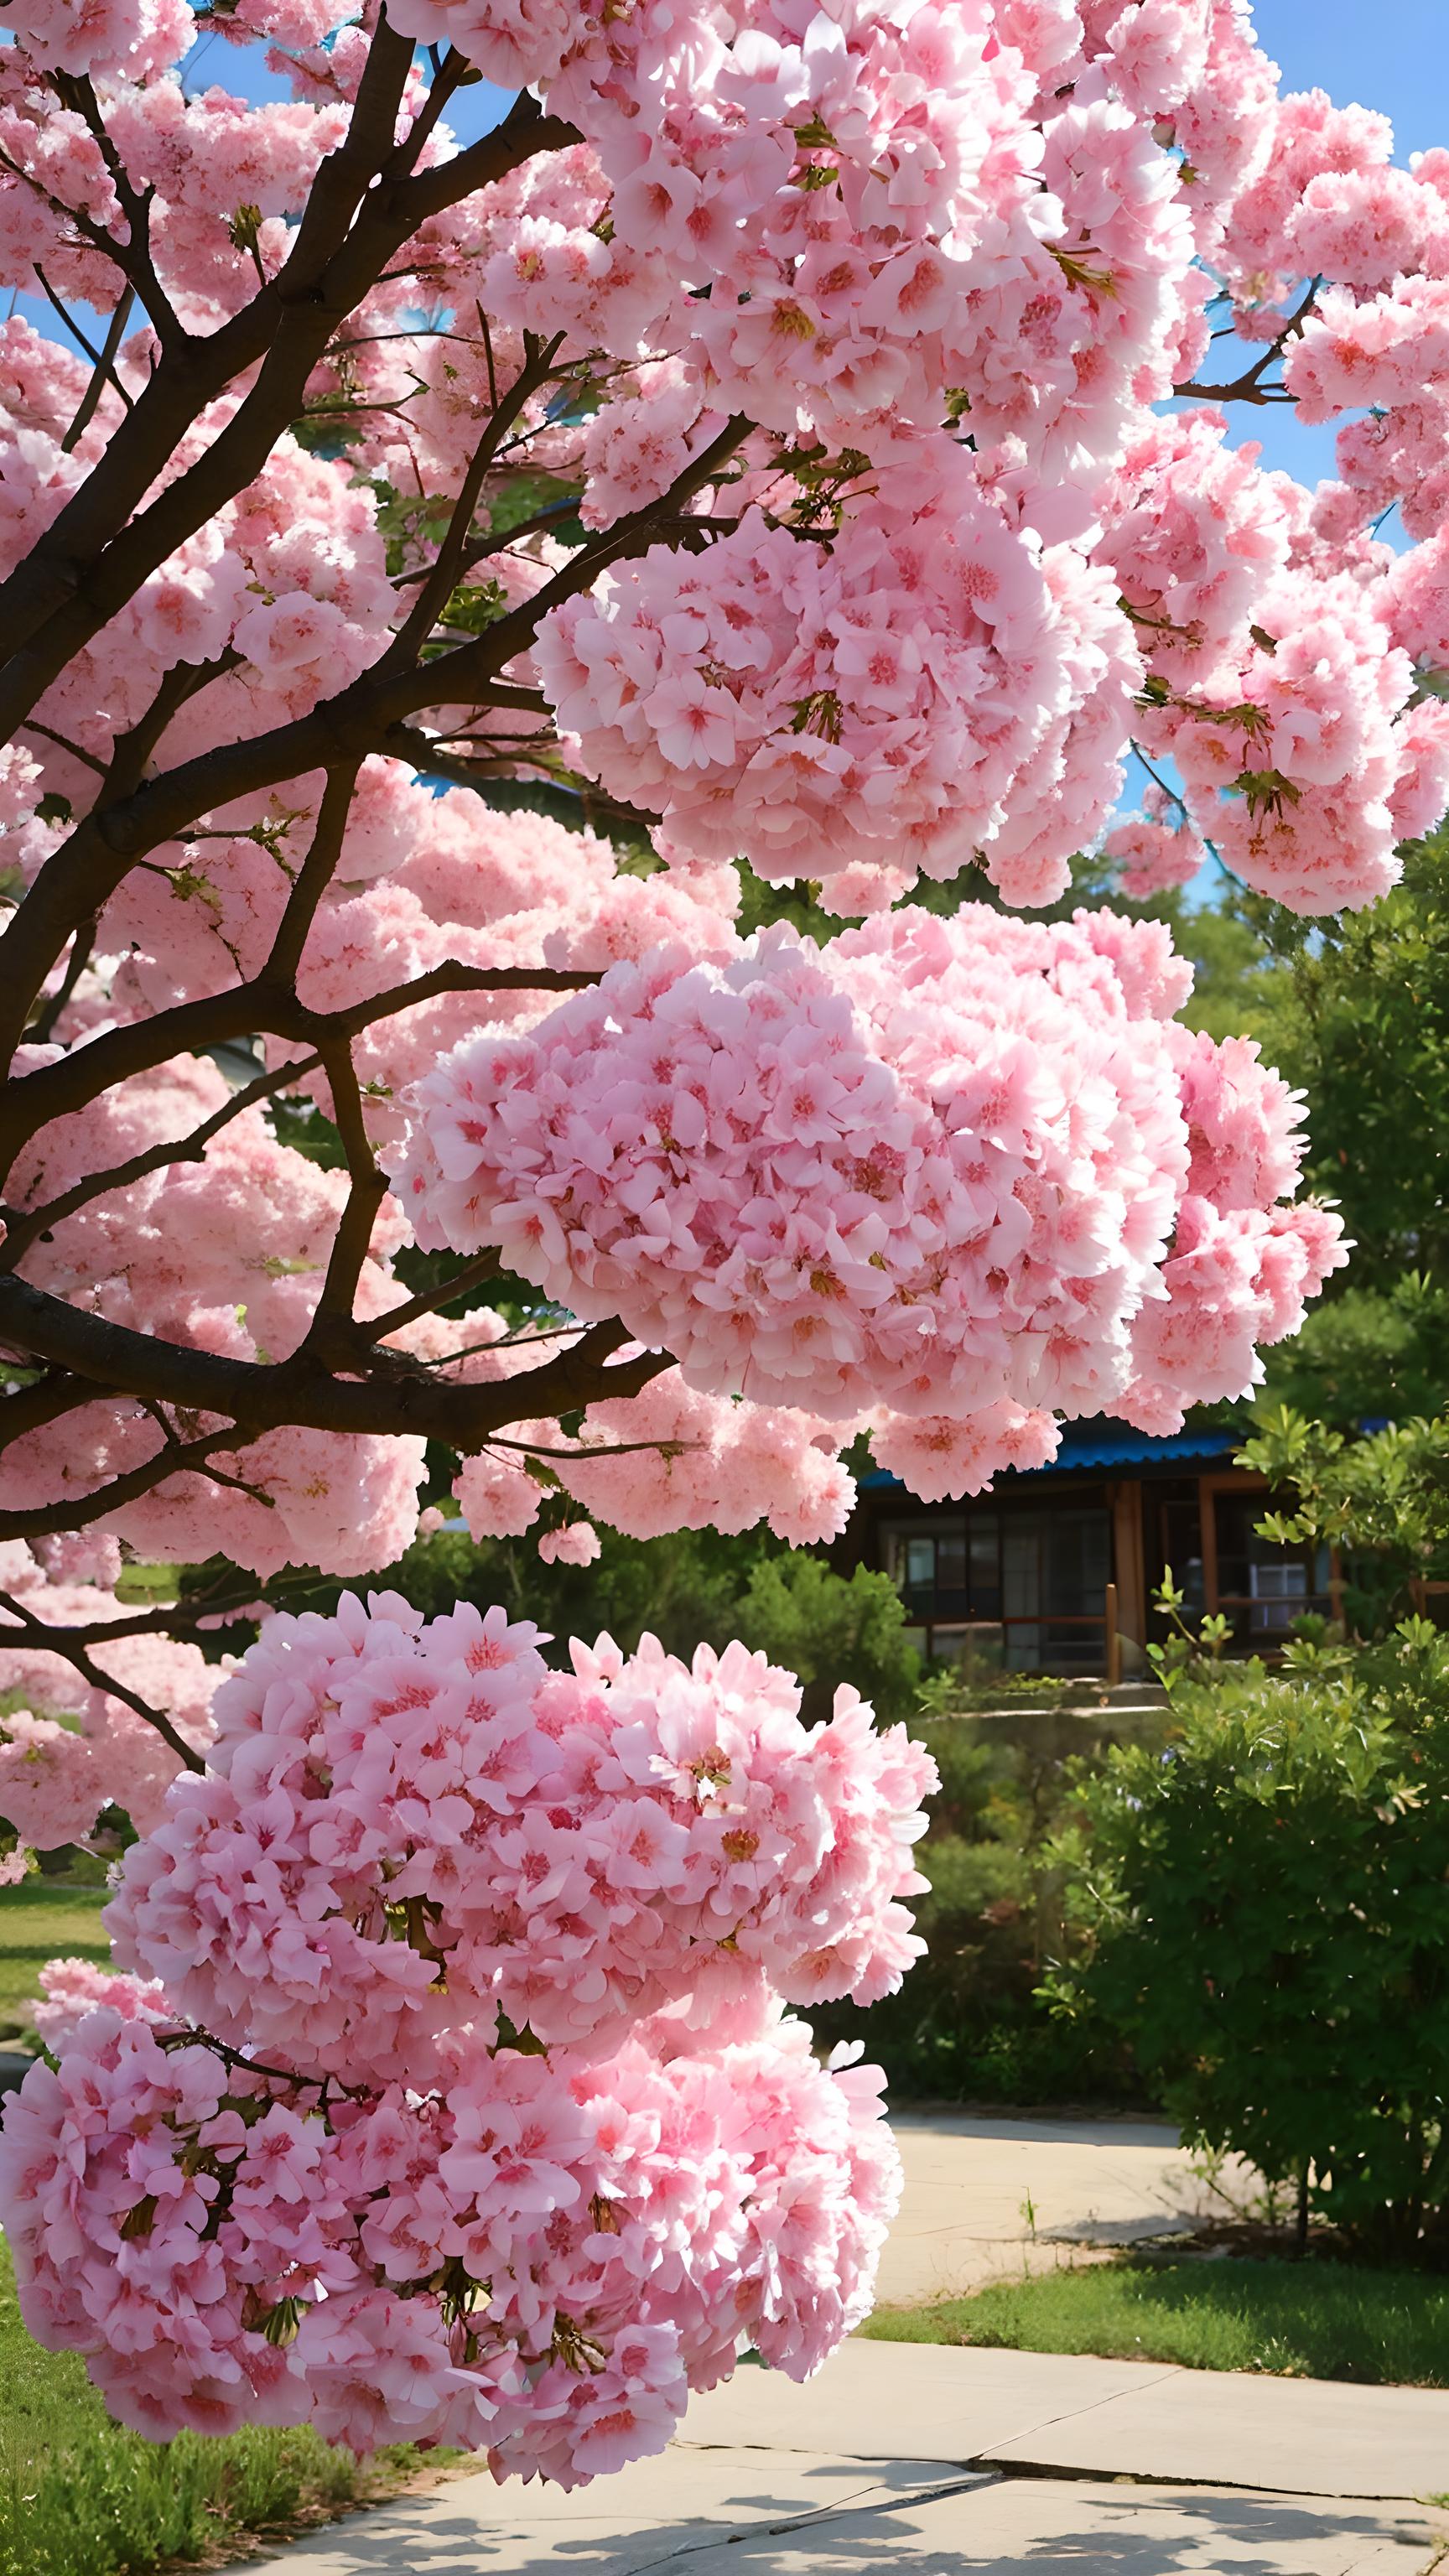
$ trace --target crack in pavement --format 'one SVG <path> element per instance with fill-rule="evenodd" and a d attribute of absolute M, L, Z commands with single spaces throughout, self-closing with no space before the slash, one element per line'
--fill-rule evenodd
<path fill-rule="evenodd" d="M 1150 2388 L 1182 2375 L 1182 2366 L 1170 2365 L 1126 2390 L 1118 2389 L 1086 2404 L 1071 2406 L 1030 2426 L 1024 2432 L 1008 2437 L 1012 2441 L 1027 2441 L 1058 2424 L 1072 2422 L 1101 2409 L 1144 2394 Z"/>
<path fill-rule="evenodd" d="M 774 2523 L 758 2523 L 732 2529 L 717 2524 L 698 2539 L 671 2549 L 631 2570 L 631 2576 L 653 2576 L 653 2572 L 708 2550 L 769 2537 L 786 2536 L 825 2524 L 934 2503 L 962 2493 L 977 2493 L 1008 2481 L 1005 2471 L 972 2474 L 927 2487 L 852 2505 L 848 2501 L 829 2503 Z M 694 2446 L 699 2447 L 761 2447 L 765 2446 Z"/>

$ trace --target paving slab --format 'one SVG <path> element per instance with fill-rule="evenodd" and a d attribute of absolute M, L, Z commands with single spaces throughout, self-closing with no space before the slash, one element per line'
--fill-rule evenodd
<path fill-rule="evenodd" d="M 866 2457 L 908 2456 L 961 2467 L 1059 2422 L 1140 2391 L 1146 2381 L 1171 2374 L 1172 2366 L 944 2346 L 853 2341 L 842 2346 L 813 2379 L 801 2386 L 755 2366 L 743 2367 L 723 2386 L 691 2400 L 679 2438 L 684 2445 L 759 2446 L 776 2453 L 795 2448 Z"/>
<path fill-rule="evenodd" d="M 535 2567 L 583 2566 L 633 2576 L 680 2553 L 708 2547 L 716 2540 L 736 2551 L 742 2536 L 757 2531 L 772 2543 L 791 2528 L 809 2532 L 831 2517 L 860 2518 L 940 2491 L 996 2484 L 996 2473 L 961 2474 L 930 2463 L 795 2453 L 765 2459 L 758 2450 L 698 2452 L 675 2448 L 569 2494 L 550 2486 L 498 2485 L 486 2474 L 468 2476 L 339 2522 L 260 2564 L 273 2576 L 408 2576 L 497 2576 Z"/>
<path fill-rule="evenodd" d="M 1003 2477 L 920 2486 L 905 2464 L 882 2464 L 874 2476 L 854 2462 L 811 2457 L 781 2476 L 750 2455 L 717 2456 L 712 2484 L 698 2459 L 685 2494 L 662 2462 L 648 2463 L 574 2497 L 497 2488 L 486 2478 L 463 2479 L 428 2497 L 382 2509 L 266 2562 L 275 2576 L 600 2576 L 653 2576 L 682 2569 L 690 2576 L 934 2576 L 1020 2576 L 1031 2569 L 1070 2569 L 1074 2576 L 1421 2576 L 1437 2555 L 1435 2530 L 1422 2514 L 1320 2498 Z"/>
<path fill-rule="evenodd" d="M 882 2304 L 917 2304 L 966 2291 L 1008 2273 L 1039 2272 L 1081 2258 L 1081 2250 L 1141 2242 L 1179 2232 L 1222 2203 L 1193 2169 L 1173 2127 L 1153 2121 L 1080 2120 L 910 2111 L 892 2114 L 905 2172 L 904 2200 L 881 2260 L 878 2294 Z M 1234 2165 L 1224 2170 L 1224 2183 L 1234 2195 L 1249 2184 L 1247 2169 Z"/>
<path fill-rule="evenodd" d="M 1167 2365 L 1002 2350 L 856 2341 L 846 2344 L 803 2388 L 751 2367 L 691 2405 L 681 2434 L 685 2444 L 821 2449 L 868 2458 L 895 2453 L 962 2465 L 977 2463 L 1212 2483 L 1354 2498 L 1402 2498 L 1449 2492 L 1449 2392 L 1187 2370 Z"/>
<path fill-rule="evenodd" d="M 1150 2377 L 1119 2397 L 988 2446 L 991 2460 L 1174 2480 L 1191 2479 L 1365 2498 L 1438 2494 L 1449 2490 L 1449 2391 L 1184 2370 Z M 982 2352 L 982 2363 L 1009 2358 Z"/>

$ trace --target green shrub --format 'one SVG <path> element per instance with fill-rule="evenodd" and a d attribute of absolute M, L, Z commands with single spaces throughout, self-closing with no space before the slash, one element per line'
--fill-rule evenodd
<path fill-rule="evenodd" d="M 896 2096 L 1032 2104 L 1058 2102 L 1138 2103 L 1143 2092 L 1128 2051 L 1108 2033 L 1052 2015 L 1038 1993 L 1045 1960 L 1059 1947 L 1060 1895 L 1052 1838 L 1074 1761 L 1116 1722 L 1103 1714 L 1050 1710 L 985 1718 L 963 1713 L 912 1728 L 934 1756 L 942 1779 L 926 1837 L 915 1853 L 931 1892 L 912 1902 L 927 1949 L 899 1992 L 862 2014 L 849 2005 L 818 2010 L 810 2016 L 821 2038 L 862 2038 L 868 2057 L 883 2064 Z M 933 1687 L 927 1704 L 949 1704 L 950 1691 Z"/>
<path fill-rule="evenodd" d="M 1125 2041 L 1195 2145 L 1249 2156 L 1271 2183 L 1293 2182 L 1362 2249 L 1383 2259 L 1418 2257 L 1449 2234 L 1449 1641 L 1416 1620 L 1374 1649 L 1296 1645 L 1275 1674 L 1258 1665 L 1191 1665 L 1169 1679 L 1175 1735 L 1165 1747 L 1117 1746 L 1096 1773 L 1078 1773 L 1075 1825 L 1058 1838 L 1072 1957 L 1046 1983 L 1056 2010 Z"/>
<path fill-rule="evenodd" d="M 905 1608 L 890 1576 L 858 1566 L 847 1581 L 817 1555 L 791 1552 L 759 1556 L 731 1609 L 731 1633 L 796 1674 L 804 1686 L 803 1714 L 807 1721 L 828 1717 L 837 1683 L 851 1683 L 870 1701 L 883 1722 L 913 1715 L 920 1677 L 920 1660 L 905 1634 Z"/>

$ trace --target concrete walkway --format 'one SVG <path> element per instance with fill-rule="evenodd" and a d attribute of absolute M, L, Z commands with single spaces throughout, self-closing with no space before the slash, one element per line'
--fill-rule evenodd
<path fill-rule="evenodd" d="M 999 2276 L 1080 2261 L 1086 2248 L 1108 2249 L 1179 2232 L 1214 2204 L 1169 2125 L 1147 2121 L 1059 2120 L 943 2112 L 898 2114 L 892 2119 L 907 2176 L 903 2205 L 883 2258 L 878 2295 L 883 2304 L 919 2304 L 981 2286 Z M 1225 2177 L 1229 2190 L 1247 2177 L 1231 2167 Z"/>
<path fill-rule="evenodd" d="M 1185 2369 L 1171 2365 L 988 2349 L 857 2341 L 845 2345 L 810 2383 L 800 2388 L 756 2367 L 742 2368 L 728 2385 L 692 2402 L 681 2438 L 691 2446 L 835 2453 L 859 2459 L 922 2459 L 948 2465 L 1170 2480 L 1368 2500 L 1410 2498 L 1449 2491 L 1449 2390 L 1404 2389 Z"/>
<path fill-rule="evenodd" d="M 1022 2576 L 1024 2571 L 1069 2570 L 1071 2576 L 1419 2576 L 1432 2562 L 1436 2543 L 1428 2519 L 1417 2511 L 1259 2493 L 964 2475 L 949 2479 L 919 2462 L 857 2463 L 836 2455 L 796 2454 L 786 2459 L 745 2452 L 688 2453 L 677 2449 L 572 2497 L 461 2480 L 426 2497 L 349 2520 L 268 2565 L 279 2576 L 641 2576 L 885 2576 Z"/>
<path fill-rule="evenodd" d="M 752 2366 L 694 2405 L 669 2452 L 569 2497 L 469 2476 L 336 2525 L 264 2564 L 276 2576 L 663 2576 L 1030 2576 L 1050 2568 L 1079 2576 L 1419 2576 L 1439 2562 L 1445 2520 L 1423 2500 L 1449 2491 L 1449 2392 L 1366 2388 L 1006 2351 L 858 2342 L 847 2345 L 805 2389 Z M 1169 2130 L 1149 2125 L 947 2118 L 898 2122 L 908 2173 L 906 2205 L 883 2272 L 883 2297 L 918 2300 L 1078 2248 L 1167 2231 L 1195 2213 L 1197 2188 Z"/>

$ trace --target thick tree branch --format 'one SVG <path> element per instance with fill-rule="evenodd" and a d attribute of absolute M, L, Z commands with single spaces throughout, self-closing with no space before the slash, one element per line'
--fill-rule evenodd
<path fill-rule="evenodd" d="M 621 1323 L 596 1324 L 572 1347 L 536 1369 L 504 1381 L 448 1383 L 400 1366 L 394 1356 L 367 1378 L 335 1376 L 305 1348 L 279 1364 L 242 1361 L 153 1338 L 68 1304 L 13 1276 L 0 1280 L 0 1338 L 9 1346 L 102 1386 L 187 1414 L 224 1418 L 250 1427 L 225 1439 L 232 1447 L 282 1425 L 372 1436 L 423 1436 L 467 1452 L 520 1419 L 551 1418 L 606 1398 L 631 1396 L 672 1363 L 667 1355 L 646 1354 L 605 1369 L 603 1363 L 629 1336 Z M 31 1534 L 13 1515 L 0 1514 L 0 1536 Z M 173 1460 L 177 1472 L 193 1460 L 179 1447 Z M 359 1365 L 366 1365 L 367 1346 L 359 1344 Z M 195 1446 L 205 1455 L 207 1434 Z"/>
<path fill-rule="evenodd" d="M 718 475 L 739 444 L 749 424 L 734 418 L 661 496 L 578 550 L 530 600 L 519 604 L 478 636 L 419 669 L 367 674 L 311 713 L 260 736 L 208 752 L 92 813 L 44 865 L 0 943 L 0 988 L 8 997 L 0 1012 L 0 1062 L 7 1062 L 34 1001 L 79 921 L 99 911 L 135 861 L 180 834 L 202 815 L 254 792 L 373 751 L 415 758 L 415 736 L 395 744 L 389 730 L 429 707 L 517 703 L 498 676 L 510 661 L 528 649 L 548 612 L 589 587 L 609 564 L 647 547 L 659 522 L 677 516 L 683 502 Z"/>
<path fill-rule="evenodd" d="M 477 968 L 448 960 L 420 976 L 361 1001 L 322 1013 L 302 1005 L 291 988 L 256 980 L 113 1029 L 0 1089 L 0 1161 L 7 1173 L 20 1147 L 48 1121 L 82 1107 L 116 1083 L 184 1053 L 196 1053 L 261 1033 L 318 1048 L 325 1042 L 353 1037 L 367 1026 L 446 993 L 510 991 L 575 991 L 598 982 L 599 971 L 546 968 Z"/>

